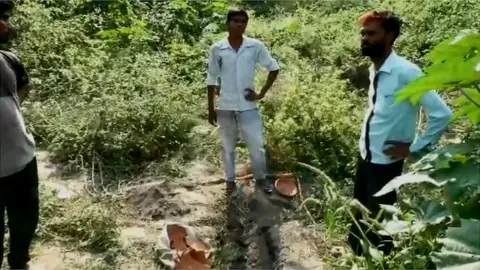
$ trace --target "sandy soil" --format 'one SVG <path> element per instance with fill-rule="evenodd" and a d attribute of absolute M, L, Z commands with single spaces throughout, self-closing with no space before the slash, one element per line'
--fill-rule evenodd
<path fill-rule="evenodd" d="M 126 186 L 120 191 L 128 202 L 138 211 L 138 219 L 125 221 L 121 230 L 122 243 L 134 254 L 124 261 L 119 269 L 138 269 L 140 262 L 143 269 L 154 269 L 153 259 L 149 261 L 144 251 L 152 248 L 158 239 L 158 235 L 166 222 L 171 221 L 180 222 L 193 226 L 200 236 L 208 241 L 214 239 L 219 229 L 218 216 L 222 214 L 217 205 L 224 193 L 222 176 L 220 171 L 202 162 L 194 162 L 186 170 L 186 177 L 168 180 L 151 178 L 143 179 L 139 184 Z M 312 235 L 296 221 L 290 221 L 279 225 L 277 242 L 281 242 L 283 255 L 285 259 L 285 269 L 323 269 L 324 265 L 316 252 Z M 55 270 L 74 269 L 89 263 L 93 264 L 98 255 L 72 251 L 52 243 L 33 246 L 31 269 L 36 270 Z M 41 151 L 38 155 L 39 173 L 42 185 L 46 185 L 63 191 L 64 196 L 84 196 L 84 176 L 80 175 L 65 180 L 56 173 L 55 166 L 49 162 L 47 153 Z M 261 206 L 254 212 L 259 218 L 281 214 L 283 208 L 259 198 Z M 259 247 L 261 253 L 266 251 Z M 133 258 L 137 253 L 139 258 Z"/>

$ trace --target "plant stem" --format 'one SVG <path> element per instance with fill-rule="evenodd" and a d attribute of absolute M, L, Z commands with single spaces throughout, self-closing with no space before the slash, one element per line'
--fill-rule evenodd
<path fill-rule="evenodd" d="M 465 89 L 460 89 L 460 90 L 462 93 L 468 100 L 479 108 L 480 108 L 480 104 L 478 103 L 463 90 Z M 480 92 L 480 88 L 478 86 L 476 87 L 479 92 Z"/>

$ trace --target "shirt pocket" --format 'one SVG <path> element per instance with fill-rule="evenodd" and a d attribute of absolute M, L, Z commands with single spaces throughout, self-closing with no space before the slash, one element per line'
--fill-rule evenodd
<path fill-rule="evenodd" d="M 400 103 L 396 105 L 396 101 L 398 93 L 398 87 L 391 87 L 391 84 L 389 88 L 379 89 L 377 96 L 376 109 L 375 114 L 385 117 L 394 117 L 398 115 L 401 111 L 405 109 L 405 102 Z"/>
<path fill-rule="evenodd" d="M 235 66 L 235 56 L 232 52 L 227 49 L 223 49 L 219 50 L 219 51 L 217 60 L 220 68 L 220 69 L 228 72 L 232 67 L 233 66 Z"/>
<path fill-rule="evenodd" d="M 242 64 L 251 68 L 251 67 L 255 67 L 255 66 L 258 61 L 258 51 L 255 46 L 247 46 L 249 47 L 245 47 L 241 54 Z"/>

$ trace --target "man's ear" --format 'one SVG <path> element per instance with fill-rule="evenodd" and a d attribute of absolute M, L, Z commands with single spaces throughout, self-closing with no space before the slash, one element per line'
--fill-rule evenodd
<path fill-rule="evenodd" d="M 385 32 L 385 38 L 388 43 L 388 44 L 393 45 L 393 44 L 395 40 L 395 36 L 393 32 Z"/>

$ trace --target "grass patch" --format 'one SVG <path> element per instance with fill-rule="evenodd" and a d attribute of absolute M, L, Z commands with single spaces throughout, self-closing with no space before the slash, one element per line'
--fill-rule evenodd
<path fill-rule="evenodd" d="M 58 197 L 58 192 L 42 186 L 40 191 L 41 195 L 41 214 L 37 234 L 41 241 L 53 241 L 68 245 L 74 246 L 78 249 L 86 250 L 96 252 L 103 252 L 114 249 L 119 248 L 119 216 L 121 204 L 112 198 L 83 196 L 69 199 L 62 199 Z"/>

